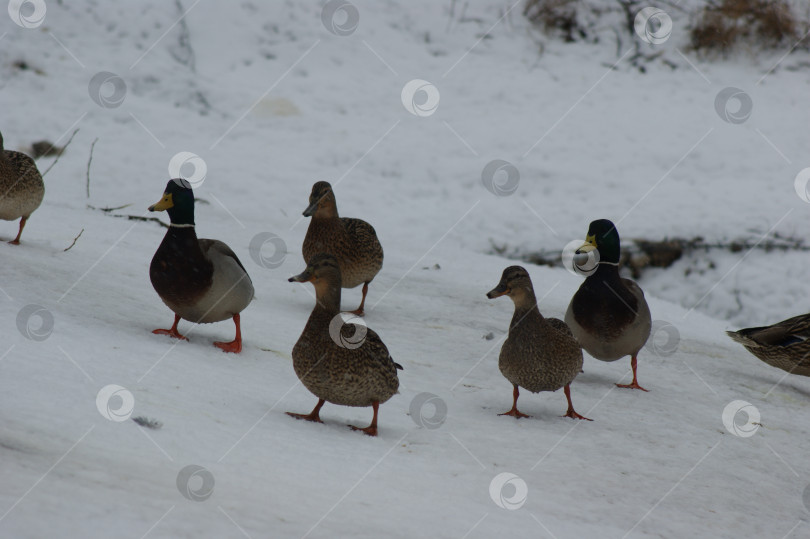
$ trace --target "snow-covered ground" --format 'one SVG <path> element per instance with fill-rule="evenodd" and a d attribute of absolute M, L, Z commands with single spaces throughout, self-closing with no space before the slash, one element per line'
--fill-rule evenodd
<path fill-rule="evenodd" d="M 6 328 L 0 358 L 0 537 L 394 536 L 479 537 L 530 535 L 545 537 L 807 537 L 810 475 L 810 382 L 763 365 L 724 335 L 724 329 L 773 322 L 808 310 L 805 284 L 810 276 L 805 254 L 731 253 L 681 261 L 671 269 L 648 273 L 643 282 L 654 318 L 670 324 L 640 356 L 639 377 L 649 393 L 616 389 L 613 383 L 629 379 L 629 360 L 608 364 L 589 359 L 571 389 L 575 407 L 593 423 L 562 419 L 563 394 L 521 395 L 521 410 L 535 417 L 519 421 L 495 415 L 511 405 L 511 387 L 497 369 L 497 355 L 512 312 L 511 301 L 484 298 L 511 261 L 490 254 L 493 244 L 525 250 L 559 249 L 584 235 L 592 218 L 611 218 L 625 238 L 693 237 L 758 240 L 771 233 L 803 237 L 810 208 L 794 191 L 794 177 L 808 165 L 808 72 L 786 51 L 707 64 L 686 52 L 684 24 L 677 19 L 666 52 L 676 69 L 652 62 L 644 75 L 627 64 L 625 50 L 547 41 L 507 2 L 354 1 L 360 23 L 338 11 L 335 34 L 327 31 L 320 2 L 48 2 L 43 24 L 25 29 L 0 14 L 0 129 L 10 150 L 46 137 L 62 145 L 79 128 L 67 151 L 46 176 L 47 194 L 16 247 L 2 243 L 4 266 L 0 310 Z M 316 399 L 297 382 L 289 355 L 313 304 L 311 287 L 286 282 L 305 267 L 299 249 L 309 221 L 301 216 L 313 181 L 332 181 L 342 215 L 363 217 L 375 226 L 386 250 L 385 266 L 370 288 L 366 318 L 402 365 L 400 394 L 381 407 L 379 438 L 367 438 L 344 427 L 370 420 L 370 410 L 325 406 L 323 426 L 293 421 L 284 411 L 309 412 Z M 156 224 L 112 216 L 144 215 L 163 192 L 171 158 L 183 150 L 199 155 L 208 169 L 197 204 L 198 234 L 223 240 L 239 254 L 253 278 L 258 297 L 242 316 L 245 350 L 234 357 L 210 345 L 234 334 L 230 322 L 196 327 L 184 343 L 149 333 L 173 319 L 148 282 L 148 264 L 165 231 Z M 561 317 L 581 278 L 560 269 L 529 267 L 544 315 Z M 113 383 L 125 388 L 107 402 L 114 412 L 133 396 L 133 415 L 159 420 L 159 431 L 104 418 L 96 402 L 100 391 Z M 496 158 L 511 163 L 520 176 L 515 193 L 498 197 L 482 186 L 482 170 Z M 716 96 L 726 87 L 741 88 L 754 106 L 743 123 L 724 122 L 716 110 Z M 437 106 L 418 91 L 410 113 L 403 104 L 402 89 L 413 79 L 425 80 Z M 264 265 L 250 242 L 280 236 L 288 254 L 264 244 Z M 0 238 L 12 239 L 17 223 L 0 223 Z M 356 306 L 358 289 L 344 292 L 344 308 Z M 752 404 L 731 425 L 736 400 Z M 88 197 L 86 193 L 87 161 L 95 139 Z M 126 206 L 108 214 L 95 208 Z"/>

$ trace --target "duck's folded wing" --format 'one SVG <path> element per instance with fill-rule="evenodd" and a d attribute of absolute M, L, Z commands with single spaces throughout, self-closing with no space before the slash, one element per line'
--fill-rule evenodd
<path fill-rule="evenodd" d="M 806 314 L 791 318 L 770 326 L 758 327 L 741 329 L 737 333 L 752 340 L 761 345 L 768 346 L 787 346 L 807 340 L 810 336 L 810 315 Z"/>
<path fill-rule="evenodd" d="M 368 328 L 362 346 L 367 354 L 373 354 L 373 357 L 379 361 L 381 365 L 388 367 L 392 366 L 396 369 L 403 369 L 403 367 L 394 361 L 389 352 L 386 346 L 376 332 Z"/>
<path fill-rule="evenodd" d="M 546 318 L 547 322 L 556 330 L 562 333 L 573 337 L 573 333 L 569 326 L 563 321 L 559 319 L 555 318 Z"/>
<path fill-rule="evenodd" d="M 199 243 L 204 255 L 210 259 L 214 256 L 225 256 L 233 258 L 234 260 L 245 273 L 248 279 L 252 282 L 246 269 L 237 256 L 229 246 L 222 241 L 210 239 L 198 239 Z"/>
<path fill-rule="evenodd" d="M 622 279 L 622 282 L 632 294 L 638 298 L 644 298 L 644 293 L 640 286 L 634 281 L 629 279 Z"/>
<path fill-rule="evenodd" d="M 340 218 L 347 232 L 358 242 L 364 245 L 370 246 L 373 245 L 375 249 L 382 251 L 382 248 L 377 237 L 375 229 L 367 222 L 363 220 L 355 218 Z"/>

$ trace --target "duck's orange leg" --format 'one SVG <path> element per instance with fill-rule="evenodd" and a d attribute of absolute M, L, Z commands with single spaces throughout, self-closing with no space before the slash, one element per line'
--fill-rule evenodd
<path fill-rule="evenodd" d="M 7 243 L 14 245 L 19 245 L 20 243 L 20 237 L 24 227 L 27 221 L 27 217 L 22 217 L 20 221 L 18 233 L 15 239 Z"/>
<path fill-rule="evenodd" d="M 377 400 L 372 403 L 373 412 L 373 416 L 371 424 L 367 427 L 363 428 L 351 425 L 348 426 L 354 430 L 361 431 L 370 436 L 377 436 L 377 423 L 379 403 Z"/>
<path fill-rule="evenodd" d="M 513 405 L 512 409 L 507 412 L 499 414 L 497 415 L 504 416 L 512 416 L 516 418 L 527 418 L 532 416 L 522 413 L 518 411 L 517 406 L 517 402 L 519 395 L 519 391 L 518 386 L 513 384 L 514 387 L 513 392 Z"/>
<path fill-rule="evenodd" d="M 359 316 L 364 316 L 364 304 L 366 297 L 368 289 L 368 282 L 365 282 L 362 289 L 362 297 L 360 306 L 355 310 L 350 313 Z"/>
<path fill-rule="evenodd" d="M 214 342 L 214 345 L 222 349 L 223 351 L 233 353 L 240 353 L 242 349 L 242 342 L 240 324 L 240 315 L 237 313 L 232 317 L 236 327 L 236 332 L 235 339 L 230 342 Z"/>
<path fill-rule="evenodd" d="M 320 423 L 323 423 L 319 416 L 319 411 L 326 401 L 323 399 L 319 399 L 318 403 L 310 414 L 301 414 L 289 412 L 285 413 L 293 418 Z"/>
<path fill-rule="evenodd" d="M 564 387 L 564 392 L 568 402 L 568 408 L 567 413 L 562 417 L 569 417 L 571 418 L 592 421 L 592 420 L 579 414 L 574 410 L 571 399 L 570 392 L 570 383 Z"/>
<path fill-rule="evenodd" d="M 631 365 L 633 373 L 633 381 L 629 384 L 615 384 L 621 388 L 627 388 L 638 389 L 647 392 L 647 390 L 638 384 L 637 379 L 637 359 L 636 355 L 633 355 L 631 361 Z"/>
<path fill-rule="evenodd" d="M 179 333 L 177 327 L 180 319 L 179 315 L 175 314 L 174 325 L 169 329 L 155 329 L 152 333 L 156 334 L 167 335 L 171 337 L 176 338 L 183 340 L 188 340 L 187 338 Z"/>

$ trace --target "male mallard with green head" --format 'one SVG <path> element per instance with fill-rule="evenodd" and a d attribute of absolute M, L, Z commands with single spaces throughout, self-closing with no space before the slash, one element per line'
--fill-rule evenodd
<path fill-rule="evenodd" d="M 42 177 L 33 159 L 23 153 L 4 149 L 2 133 L 0 136 L 0 219 L 10 221 L 20 219 L 18 233 L 15 239 L 9 242 L 10 244 L 19 245 L 22 231 L 29 217 L 40 205 L 44 196 L 45 189 Z"/>
<path fill-rule="evenodd" d="M 736 331 L 727 331 L 728 336 L 745 347 L 749 352 L 762 361 L 772 366 L 793 374 L 805 376 L 810 376 L 810 314 L 803 314 L 783 321 L 770 326 L 747 328 Z"/>
<path fill-rule="evenodd" d="M 313 185 L 309 201 L 309 206 L 304 210 L 303 215 L 312 218 L 303 243 L 302 251 L 305 263 L 318 253 L 327 253 L 335 256 L 340 266 L 343 288 L 354 288 L 363 283 L 361 305 L 352 313 L 362 316 L 364 312 L 364 306 L 369 284 L 381 269 L 383 262 L 383 250 L 373 227 L 363 220 L 354 218 L 341 218 L 338 214 L 335 197 L 332 187 L 328 182 L 320 181 Z"/>
<path fill-rule="evenodd" d="M 304 329 L 292 351 L 293 367 L 302 384 L 320 400 L 310 414 L 287 413 L 293 417 L 320 423 L 319 411 L 325 402 L 346 406 L 373 408 L 373 420 L 367 428 L 351 427 L 355 430 L 360 430 L 371 436 L 376 436 L 379 404 L 384 403 L 397 393 L 399 384 L 397 370 L 403 367 L 395 362 L 377 333 L 363 325 L 343 323 L 340 310 L 341 290 L 341 271 L 337 260 L 332 254 L 318 253 L 310 259 L 305 270 L 300 274 L 290 278 L 290 282 L 312 282 L 316 293 L 316 303 Z"/>
<path fill-rule="evenodd" d="M 646 390 L 637 383 L 637 356 L 649 337 L 651 329 L 651 314 L 642 290 L 634 281 L 620 277 L 618 269 L 620 257 L 620 239 L 615 225 L 607 219 L 599 219 L 590 224 L 585 243 L 578 252 L 598 251 L 599 259 L 595 272 L 587 277 L 573 297 L 566 312 L 565 321 L 584 350 L 597 359 L 604 361 L 614 361 L 630 354 L 633 379 L 631 384 L 616 384 L 620 387 Z"/>
<path fill-rule="evenodd" d="M 234 252 L 223 242 L 210 239 L 198 239 L 195 231 L 194 210 L 194 194 L 190 185 L 185 179 L 174 179 L 169 181 L 160 201 L 149 207 L 150 211 L 167 211 L 171 221 L 168 229 L 152 260 L 150 267 L 150 279 L 155 290 L 163 301 L 175 314 L 174 325 L 169 329 L 157 329 L 152 332 L 186 340 L 178 331 L 177 326 L 181 318 L 196 324 L 217 322 L 232 318 L 236 327 L 236 338 L 230 342 L 214 342 L 216 346 L 227 352 L 239 353 L 242 348 L 240 314 L 254 297 L 254 288 L 246 270 Z"/>
<path fill-rule="evenodd" d="M 562 387 L 568 403 L 568 409 L 564 417 L 590 420 L 574 411 L 570 394 L 570 384 L 581 370 L 583 362 L 582 350 L 565 323 L 557 318 L 546 318 L 540 313 L 529 274 L 522 266 L 511 266 L 504 269 L 499 285 L 486 294 L 489 299 L 507 295 L 513 300 L 515 310 L 510 324 L 508 336 L 502 347 L 499 358 L 499 370 L 513 385 L 513 408 L 502 414 L 518 418 L 530 417 L 516 409 L 520 386 L 534 393 L 544 391 L 556 391 Z"/>

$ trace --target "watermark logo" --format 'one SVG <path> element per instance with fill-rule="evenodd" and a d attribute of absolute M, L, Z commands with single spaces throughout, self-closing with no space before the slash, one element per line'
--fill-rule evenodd
<path fill-rule="evenodd" d="M 653 320 L 650 335 L 644 346 L 645 349 L 660 357 L 667 357 L 672 355 L 677 351 L 680 340 L 680 334 L 677 328 L 671 322 L 660 320 Z"/>
<path fill-rule="evenodd" d="M 330 322 L 329 327 L 329 333 L 331 338 L 338 346 L 348 349 L 357 349 L 364 343 L 368 328 L 364 320 L 360 317 L 351 313 L 341 312 L 334 316 Z M 348 325 L 354 326 L 353 333 L 349 334 Z"/>
<path fill-rule="evenodd" d="M 49 310 L 42 306 L 37 304 L 30 304 L 23 307 L 18 313 L 16 319 L 16 325 L 19 332 L 26 338 L 35 341 L 44 341 L 52 334 L 54 326 L 54 319 L 53 315 Z"/>
<path fill-rule="evenodd" d="M 197 465 L 189 465 L 181 469 L 176 478 L 176 485 L 180 494 L 190 501 L 201 502 L 210 498 L 213 492 L 215 482 L 213 474 L 204 467 Z"/>
<path fill-rule="evenodd" d="M 724 427 L 732 434 L 739 437 L 746 438 L 753 436 L 759 428 L 761 416 L 758 409 L 749 402 L 741 400 L 735 400 L 726 405 L 722 413 L 722 419 Z M 747 419 L 745 423 L 741 425 L 735 421 L 738 414 L 744 413 Z"/>
<path fill-rule="evenodd" d="M 424 392 L 415 396 L 410 403 L 409 411 L 411 419 L 415 422 L 417 426 L 432 430 L 438 429 L 445 421 L 448 409 L 446 402 L 438 396 L 432 393 Z M 429 416 L 426 411 L 431 412 Z"/>
<path fill-rule="evenodd" d="M 645 7 L 639 11 L 634 20 L 634 29 L 636 34 L 645 42 L 654 45 L 661 44 L 668 40 L 673 30 L 673 24 L 669 15 L 664 11 L 655 7 Z"/>
<path fill-rule="evenodd" d="M 171 159 L 168 166 L 168 170 L 170 178 L 181 178 L 186 180 L 193 189 L 200 187 L 205 180 L 207 173 L 207 166 L 204 160 L 196 154 L 187 151 L 183 151 L 174 155 Z"/>
<path fill-rule="evenodd" d="M 511 195 L 517 190 L 520 180 L 520 174 L 518 169 L 511 163 L 504 160 L 497 159 L 489 162 L 483 169 L 481 176 L 482 183 L 489 192 L 497 196 L 507 196 Z"/>
<path fill-rule="evenodd" d="M 750 96 L 744 90 L 734 87 L 727 87 L 720 91 L 716 96 L 714 104 L 718 116 L 725 122 L 733 124 L 743 124 L 751 115 L 753 107 L 753 102 Z M 731 106 L 732 101 L 737 103 L 737 107 Z"/>
<path fill-rule="evenodd" d="M 528 488 L 526 482 L 514 473 L 504 472 L 497 475 L 491 482 L 489 488 L 489 493 L 492 500 L 499 508 L 510 510 L 516 510 L 521 508 L 527 500 Z"/>
<path fill-rule="evenodd" d="M 279 236 L 270 232 L 262 232 L 255 235 L 251 240 L 249 246 L 249 250 L 250 256 L 256 264 L 266 269 L 274 269 L 280 267 L 286 259 L 287 253 L 287 249 L 286 242 Z"/>
<path fill-rule="evenodd" d="M 561 253 L 561 259 L 564 268 L 573 274 L 588 277 L 597 271 L 600 260 L 599 249 L 582 249 L 583 245 L 583 240 L 571 240 L 563 249 Z"/>
<path fill-rule="evenodd" d="M 440 94 L 436 86 L 427 81 L 420 79 L 414 79 L 405 84 L 401 92 L 401 101 L 406 110 L 415 116 L 424 117 L 430 116 L 436 112 L 440 99 Z"/>
<path fill-rule="evenodd" d="M 123 422 L 128 420 L 133 412 L 134 408 L 134 396 L 130 391 L 119 385 L 111 384 L 104 387 L 98 392 L 96 400 L 96 405 L 99 412 L 105 419 L 116 422 Z"/>
<path fill-rule="evenodd" d="M 810 167 L 800 170 L 794 180 L 794 189 L 801 200 L 807 203 L 810 203 L 810 193 L 808 193 L 808 185 L 810 182 Z"/>
<path fill-rule="evenodd" d="M 39 27 L 44 21 L 47 10 L 45 0 L 10 0 L 8 6 L 8 13 L 13 22 L 22 28 L 31 29 Z"/>
<path fill-rule="evenodd" d="M 356 6 L 345 0 L 330 0 L 324 6 L 321 13 L 322 22 L 325 28 L 331 33 L 338 36 L 348 36 L 355 32 L 359 23 L 359 12 Z"/>
<path fill-rule="evenodd" d="M 127 87 L 125 81 L 118 75 L 107 71 L 103 71 L 95 74 L 91 79 L 88 85 L 88 92 L 90 97 L 95 103 L 101 107 L 110 109 L 119 107 L 123 102 L 127 93 Z"/>

